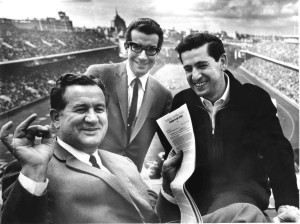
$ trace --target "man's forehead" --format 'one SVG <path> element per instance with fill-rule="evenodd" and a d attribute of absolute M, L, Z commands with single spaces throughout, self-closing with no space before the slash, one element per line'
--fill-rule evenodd
<path fill-rule="evenodd" d="M 131 31 L 131 40 L 134 42 L 144 45 L 156 45 L 158 44 L 159 38 L 158 34 L 155 33 L 151 34 L 147 34 L 135 29 Z"/>
<path fill-rule="evenodd" d="M 64 98 L 70 100 L 74 100 L 74 101 L 82 99 L 104 98 L 104 94 L 102 90 L 99 86 L 95 85 L 71 85 L 73 86 L 68 86 L 65 91 Z"/>
<path fill-rule="evenodd" d="M 81 92 L 85 92 L 89 90 L 89 91 L 97 93 L 102 92 L 102 89 L 97 85 L 86 85 L 74 84 L 76 85 L 71 85 L 66 87 L 65 93 L 68 92 L 72 92 L 72 93 L 76 92 L 80 93 Z"/>
<path fill-rule="evenodd" d="M 181 56 L 183 63 L 183 64 L 188 63 L 188 64 L 192 62 L 193 64 L 196 63 L 206 63 L 210 61 L 214 61 L 213 57 L 210 56 L 207 51 L 207 44 L 206 44 L 196 48 L 192 49 L 189 51 L 182 52 Z"/>

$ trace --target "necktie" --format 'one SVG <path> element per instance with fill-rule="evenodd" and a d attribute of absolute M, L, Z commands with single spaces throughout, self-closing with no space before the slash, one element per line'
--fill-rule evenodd
<path fill-rule="evenodd" d="M 89 161 L 90 162 L 92 163 L 92 166 L 100 169 L 100 166 L 97 164 L 96 159 L 93 155 L 91 155 Z"/>
<path fill-rule="evenodd" d="M 127 122 L 128 125 L 127 130 L 127 134 L 128 144 L 130 140 L 131 131 L 131 128 L 133 124 L 133 122 L 136 116 L 137 109 L 138 91 L 138 86 L 140 82 L 139 78 L 136 78 L 133 80 L 134 84 L 132 98 L 129 114 Z"/>

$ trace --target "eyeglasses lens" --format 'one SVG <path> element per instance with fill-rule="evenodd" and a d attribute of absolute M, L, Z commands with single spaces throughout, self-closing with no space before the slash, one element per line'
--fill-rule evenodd
<path fill-rule="evenodd" d="M 150 56 L 152 56 L 156 54 L 157 52 L 157 48 L 155 47 L 150 46 L 148 47 L 142 47 L 141 45 L 134 43 L 131 42 L 130 45 L 131 46 L 131 50 L 137 53 L 139 53 L 143 50 L 145 50 L 146 54 Z"/>

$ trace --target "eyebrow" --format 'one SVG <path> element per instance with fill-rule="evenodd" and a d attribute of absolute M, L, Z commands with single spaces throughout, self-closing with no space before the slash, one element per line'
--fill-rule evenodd
<path fill-rule="evenodd" d="M 187 69 L 193 67 L 190 65 L 186 65 L 182 67 L 185 69 Z"/>
<path fill-rule="evenodd" d="M 205 61 L 199 61 L 194 64 L 196 66 L 205 66 L 209 65 L 209 63 Z M 184 69 L 189 68 L 194 66 L 192 65 L 187 65 L 183 66 Z"/>
<path fill-rule="evenodd" d="M 154 48 L 158 47 L 154 45 L 145 45 L 137 43 L 133 41 L 131 41 L 132 43 L 143 47 L 156 47 Z"/>
<path fill-rule="evenodd" d="M 79 104 L 76 104 L 72 107 L 76 109 L 77 108 L 84 107 L 88 107 L 90 106 L 84 103 L 81 104 L 80 102 Z M 98 107 L 106 107 L 105 103 L 98 103 L 92 106 L 95 107 L 95 106 Z"/>
<path fill-rule="evenodd" d="M 199 61 L 194 64 L 197 66 L 204 66 L 210 64 L 208 62 L 204 61 Z"/>

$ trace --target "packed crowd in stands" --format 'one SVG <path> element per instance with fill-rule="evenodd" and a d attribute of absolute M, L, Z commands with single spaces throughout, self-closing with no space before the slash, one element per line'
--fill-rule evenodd
<path fill-rule="evenodd" d="M 0 114 L 11 109 L 28 103 L 43 97 L 48 96 L 51 88 L 51 83 L 61 74 L 69 72 L 77 74 L 81 74 L 85 72 L 88 66 L 92 64 L 101 63 L 117 62 L 121 61 L 116 51 L 105 51 L 105 53 L 99 52 L 99 55 L 85 56 L 81 56 L 74 59 L 36 67 L 21 67 L 21 69 L 17 67 L 13 72 L 1 73 L 0 80 Z"/>
<path fill-rule="evenodd" d="M 252 73 L 265 81 L 269 84 L 274 87 L 287 96 L 291 99 L 298 103 L 299 103 L 299 79 L 298 72 L 264 60 L 259 58 L 254 57 L 242 63 L 242 66 Z"/>
<path fill-rule="evenodd" d="M 257 43 L 250 47 L 248 47 L 248 50 L 258 53 L 271 58 L 276 59 L 283 62 L 298 66 L 299 64 L 299 44 L 293 43 L 289 43 L 284 41 L 280 41 L 280 40 L 276 41 L 266 40 L 267 41 L 262 41 Z"/>
<path fill-rule="evenodd" d="M 4 61 L 28 58 L 36 57 L 55 54 L 70 52 L 81 50 L 98 48 L 101 47 L 114 45 L 111 41 L 107 40 L 102 33 L 95 32 L 60 32 L 38 31 L 34 31 L 18 30 L 15 29 L 11 30 L 0 30 L 0 61 Z"/>
<path fill-rule="evenodd" d="M 254 57 L 246 60 L 242 65 L 246 69 L 265 81 L 269 84 L 277 89 L 284 94 L 297 103 L 299 103 L 299 79 L 298 72 L 264 60 Z M 275 41 L 267 40 L 256 43 L 252 46 L 247 49 L 253 52 L 290 64 L 294 65 L 299 66 L 299 43 L 290 43 L 280 40 Z"/>
<path fill-rule="evenodd" d="M 111 61 L 115 62 L 122 60 L 117 56 L 117 52 L 113 52 L 113 54 L 107 53 L 103 56 L 96 57 L 90 56 L 82 57 L 76 56 L 75 59 L 39 66 L 27 67 L 20 69 L 15 69 L 13 73 L 6 74 L 2 72 L 0 79 L 0 113 L 22 105 L 45 96 L 49 95 L 50 83 L 59 75 L 66 72 L 83 73 L 90 64 L 99 63 L 103 63 Z M 91 49 L 109 45 L 110 46 L 114 44 L 103 37 L 103 34 L 94 32 L 54 33 L 43 31 L 15 31 L 0 31 L 0 61 L 28 58 L 45 55 L 76 51 L 86 49 Z M 253 57 L 242 64 L 244 68 L 258 76 L 296 102 L 299 103 L 299 98 L 298 94 L 299 88 L 299 78 L 297 72 L 287 69 L 275 64 Z M 293 44 L 280 41 L 263 41 L 253 45 L 248 50 L 288 63 L 293 64 L 298 66 L 299 54 L 298 44 Z M 172 47 L 166 47 L 161 50 L 155 66 L 150 72 L 154 74 L 167 63 L 174 64 L 179 63 L 176 53 Z M 231 61 L 237 61 L 233 56 L 234 49 L 226 49 Z"/>

